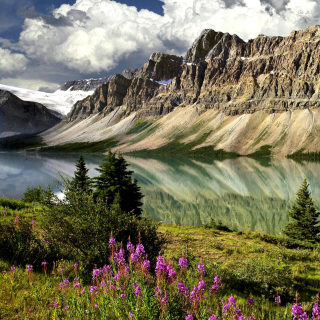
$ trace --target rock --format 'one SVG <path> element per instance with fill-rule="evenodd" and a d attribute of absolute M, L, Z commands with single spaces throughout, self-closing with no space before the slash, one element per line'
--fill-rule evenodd
<path fill-rule="evenodd" d="M 193 42 L 192 46 L 188 51 L 185 56 L 185 61 L 188 63 L 197 63 L 201 61 L 205 60 L 205 58 L 209 52 L 221 39 L 225 34 L 221 32 L 217 32 L 213 30 L 209 29 L 204 29 L 201 33 L 199 37 Z"/>
<path fill-rule="evenodd" d="M 121 106 L 124 98 L 130 85 L 132 80 L 130 80 L 121 75 L 117 74 L 108 82 L 95 90 L 94 94 L 88 97 L 83 100 L 77 102 L 73 107 L 69 114 L 64 118 L 63 122 L 69 122 L 86 118 L 93 114 L 96 114 L 101 112 L 104 114 L 108 113 L 114 109 L 114 107 Z"/>
<path fill-rule="evenodd" d="M 113 76 L 109 76 L 111 77 L 107 77 L 98 79 L 95 79 L 77 80 L 67 81 L 60 89 L 60 90 L 65 91 L 69 90 L 72 91 L 91 91 L 105 84 L 111 80 Z"/>
<path fill-rule="evenodd" d="M 131 68 L 127 68 L 129 69 L 125 69 L 122 73 L 122 75 L 126 78 L 130 80 L 137 76 L 138 76 L 139 72 L 139 70 L 137 69 Z"/>
<path fill-rule="evenodd" d="M 97 113 L 106 114 L 116 106 L 124 105 L 123 118 L 135 111 L 142 115 L 158 115 L 172 111 L 175 107 L 195 104 L 199 106 L 200 110 L 214 109 L 222 111 L 227 115 L 246 114 L 263 110 L 268 113 L 286 111 L 290 109 L 311 108 L 320 108 L 320 29 L 318 25 L 305 30 L 292 32 L 289 37 L 268 37 L 261 35 L 255 39 L 245 42 L 237 36 L 208 29 L 203 31 L 186 54 L 184 63 L 182 57 L 160 53 L 153 53 L 150 58 L 140 71 L 130 70 L 125 71 L 124 76 L 118 75 L 112 78 L 105 87 L 101 87 L 92 97 L 76 104 L 69 117 L 70 121 Z"/>
<path fill-rule="evenodd" d="M 16 96 L 9 92 L 4 90 L 0 90 L 0 137 L 8 136 L 16 134 L 33 134 L 41 132 L 50 128 L 59 123 L 61 119 L 53 114 L 44 106 L 38 103 L 21 100 Z"/>
<path fill-rule="evenodd" d="M 139 77 L 150 79 L 154 81 L 159 81 L 172 79 L 180 74 L 182 70 L 181 66 L 184 58 L 178 56 L 161 53 L 153 53 L 150 57 L 149 61 L 144 65 L 139 74 Z"/>

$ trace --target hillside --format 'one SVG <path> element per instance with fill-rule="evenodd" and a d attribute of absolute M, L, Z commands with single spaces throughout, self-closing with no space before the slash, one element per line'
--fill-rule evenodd
<path fill-rule="evenodd" d="M 237 36 L 205 29 L 195 41 L 184 58 L 160 53 L 154 53 L 140 71 L 135 73 L 132 78 L 121 75 L 115 75 L 106 83 L 96 89 L 94 94 L 76 103 L 62 123 L 42 135 L 46 143 L 51 145 L 85 141 L 88 142 L 99 141 L 112 138 L 118 143 L 116 148 L 124 152 L 141 151 L 156 154 L 182 152 L 204 154 L 214 154 L 215 149 L 240 154 L 251 154 L 263 147 L 275 155 L 286 155 L 299 151 L 320 151 L 319 125 L 319 86 L 320 60 L 319 62 L 320 26 L 315 26 L 301 31 L 294 31 L 287 37 L 268 37 L 260 35 L 255 39 L 245 42 Z"/>
<path fill-rule="evenodd" d="M 0 138 L 7 137 L 19 134 L 34 134 L 45 130 L 55 125 L 61 121 L 61 119 L 53 114 L 44 106 L 38 103 L 25 101 L 20 99 L 8 91 L 0 90 Z"/>

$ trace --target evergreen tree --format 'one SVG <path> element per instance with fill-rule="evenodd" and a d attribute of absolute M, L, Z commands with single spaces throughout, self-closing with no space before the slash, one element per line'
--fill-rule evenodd
<path fill-rule="evenodd" d="M 91 180 L 88 175 L 89 168 L 88 170 L 87 168 L 82 155 L 81 155 L 76 165 L 76 170 L 74 173 L 74 177 L 71 181 L 70 185 L 72 190 L 76 191 L 87 192 L 91 192 Z"/>
<path fill-rule="evenodd" d="M 111 207 L 114 204 L 120 207 L 123 212 L 130 213 L 136 216 L 140 216 L 142 213 L 142 201 L 143 195 L 140 191 L 140 188 L 136 179 L 132 179 L 132 172 L 127 169 L 128 165 L 129 165 L 120 153 L 119 154 L 113 153 L 109 150 L 107 157 L 103 160 L 101 165 L 97 170 L 100 174 L 99 176 L 94 178 L 94 184 L 95 190 L 94 192 L 95 198 L 99 197 Z"/>
<path fill-rule="evenodd" d="M 312 242 L 318 242 L 320 238 L 318 238 L 320 231 L 319 221 L 318 220 L 320 213 L 316 211 L 312 198 L 311 198 L 306 179 L 305 179 L 302 184 L 297 194 L 296 202 L 288 213 L 289 217 L 291 217 L 293 221 L 286 225 L 283 231 L 288 237 L 300 240 Z"/>

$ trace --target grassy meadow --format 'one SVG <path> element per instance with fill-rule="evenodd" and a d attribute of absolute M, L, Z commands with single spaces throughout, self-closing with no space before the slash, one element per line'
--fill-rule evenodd
<path fill-rule="evenodd" d="M 50 250 L 50 238 L 42 228 L 43 205 L 26 203 L 8 199 L 0 199 L 1 224 L 7 223 L 15 234 L 15 241 L 19 241 L 17 234 L 21 231 L 23 221 L 30 225 L 32 237 L 30 241 L 30 251 L 38 242 L 43 246 L 39 253 L 40 258 L 30 253 L 28 262 L 28 254 L 19 261 L 19 248 L 24 246 L 22 242 L 14 244 L 17 251 L 10 260 L 5 258 L 5 253 L 1 251 L 0 268 L 0 319 L 189 319 L 287 319 L 292 319 L 292 305 L 298 291 L 298 302 L 311 320 L 313 307 L 320 287 L 320 273 L 319 269 L 320 253 L 318 245 L 252 232 L 233 232 L 220 230 L 214 225 L 207 225 L 200 228 L 178 226 L 165 224 L 159 225 L 158 232 L 165 236 L 166 242 L 155 265 L 148 265 L 148 247 L 128 249 L 121 253 L 121 245 L 116 238 L 114 244 L 110 243 L 110 258 L 108 266 L 98 265 L 88 268 L 83 261 L 69 260 L 65 257 L 53 262 L 46 261 L 41 255 L 42 250 Z M 274 299 L 281 296 L 281 303 L 276 304 Z M 187 260 L 187 266 L 183 265 L 181 258 Z M 136 256 L 129 254 L 130 249 Z"/>

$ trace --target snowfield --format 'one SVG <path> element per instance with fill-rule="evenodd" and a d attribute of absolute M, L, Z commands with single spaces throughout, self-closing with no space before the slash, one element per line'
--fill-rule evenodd
<path fill-rule="evenodd" d="M 45 106 L 52 111 L 57 112 L 63 117 L 68 114 L 72 107 L 77 101 L 82 100 L 88 96 L 93 94 L 95 91 L 66 91 L 58 90 L 53 93 L 49 93 L 20 88 L 4 85 L 0 84 L 0 90 L 5 90 L 10 92 L 18 97 L 22 100 L 26 101 L 30 101 L 39 103 Z"/>

